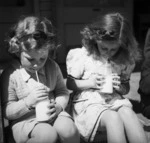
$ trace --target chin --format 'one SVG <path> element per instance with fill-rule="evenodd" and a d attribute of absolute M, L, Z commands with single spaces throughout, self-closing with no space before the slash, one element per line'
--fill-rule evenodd
<path fill-rule="evenodd" d="M 27 72 L 31 73 L 35 73 L 36 70 L 34 69 L 26 69 Z"/>
<path fill-rule="evenodd" d="M 111 58 L 105 55 L 103 55 L 103 58 L 107 59 Z"/>

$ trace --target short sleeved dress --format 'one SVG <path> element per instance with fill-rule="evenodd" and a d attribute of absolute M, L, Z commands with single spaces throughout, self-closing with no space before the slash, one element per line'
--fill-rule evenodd
<path fill-rule="evenodd" d="M 73 102 L 73 107 L 72 111 L 73 117 L 80 133 L 84 140 L 89 141 L 93 141 L 97 130 L 98 130 L 99 123 L 103 112 L 108 109 L 113 110 L 117 110 L 122 106 L 127 106 L 132 109 L 132 105 L 128 99 L 123 98 L 123 96 L 118 93 L 114 91 L 113 92 L 112 94 L 103 94 L 101 93 L 97 90 L 93 89 L 86 89 L 88 90 L 78 91 L 74 91 Z M 87 79 L 94 74 L 101 73 L 103 73 L 103 68 L 105 64 L 105 61 L 97 60 L 96 60 L 91 56 L 88 53 L 85 47 L 81 47 L 83 48 L 78 48 L 70 50 L 67 56 L 67 61 L 66 59 L 67 67 L 67 73 L 72 77 L 79 79 Z M 134 62 L 123 64 L 112 61 L 111 62 L 112 70 L 113 72 L 118 74 L 121 78 L 121 82 L 129 82 L 131 72 L 133 71 L 135 64 Z"/>

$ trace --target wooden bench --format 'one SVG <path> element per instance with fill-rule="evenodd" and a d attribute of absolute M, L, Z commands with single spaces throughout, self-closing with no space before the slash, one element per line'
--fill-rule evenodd
<path fill-rule="evenodd" d="M 150 120 L 149 120 L 142 115 L 140 111 L 140 96 L 137 92 L 139 86 L 140 74 L 139 72 L 135 73 L 132 73 L 130 83 L 131 88 L 129 94 L 128 93 L 125 97 L 129 98 L 133 103 L 134 104 L 134 108 L 136 111 L 138 117 L 142 124 L 146 134 L 149 141 L 149 143 L 150 143 Z M 0 143 L 14 143 L 14 141 L 12 137 L 11 130 L 10 132 L 8 121 L 3 118 L 1 111 L 1 103 L 0 106 Z M 98 132 L 93 143 L 107 143 L 106 138 L 106 133 L 102 132 Z M 85 143 L 82 139 L 81 142 L 81 143 Z M 66 83 L 66 79 L 64 79 L 65 81 Z M 0 100 L 1 102 L 1 98 Z"/>

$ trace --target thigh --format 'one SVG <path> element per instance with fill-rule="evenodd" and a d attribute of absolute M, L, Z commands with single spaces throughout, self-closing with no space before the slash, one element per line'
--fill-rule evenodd
<path fill-rule="evenodd" d="M 51 137 L 49 138 L 57 136 L 57 133 L 54 127 L 53 128 L 50 124 L 46 123 L 38 123 L 38 125 L 37 123 L 31 132 L 30 135 L 31 138 L 35 137 L 33 138 L 37 137 L 36 138 Z"/>
<path fill-rule="evenodd" d="M 109 141 L 116 142 L 125 142 L 125 137 L 124 126 L 123 122 L 120 117 L 118 113 L 118 112 L 111 110 L 108 110 L 104 111 L 102 116 L 101 119 L 100 129 L 102 129 L 102 128 L 106 130 L 107 134 L 107 138 Z"/>

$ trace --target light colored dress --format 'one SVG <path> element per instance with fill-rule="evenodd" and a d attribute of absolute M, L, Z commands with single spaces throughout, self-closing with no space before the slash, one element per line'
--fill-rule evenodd
<path fill-rule="evenodd" d="M 128 106 L 129 108 L 133 108 L 129 100 L 124 98 L 118 93 L 114 90 L 112 94 L 103 94 L 97 90 L 93 89 L 86 89 L 88 90 L 78 91 L 74 91 L 73 102 L 73 107 L 72 111 L 73 113 L 73 117 L 81 135 L 86 141 L 93 141 L 98 128 L 102 113 L 103 112 L 108 109 L 113 110 L 117 110 L 122 106 Z M 106 62 L 104 60 L 100 61 L 101 60 L 96 60 L 91 56 L 90 56 L 87 51 L 83 46 L 82 48 L 78 48 L 70 50 L 67 56 L 67 61 L 66 59 L 67 67 L 67 73 L 72 77 L 79 79 L 87 79 L 94 74 L 101 73 L 101 75 L 104 71 L 104 69 L 103 68 Z M 117 64 L 113 61 L 111 61 L 111 64 L 113 72 L 118 74 L 121 78 L 121 82 L 123 83 L 129 82 L 131 72 L 134 68 L 135 64 L 134 62 L 123 63 L 125 64 L 117 63 Z"/>

